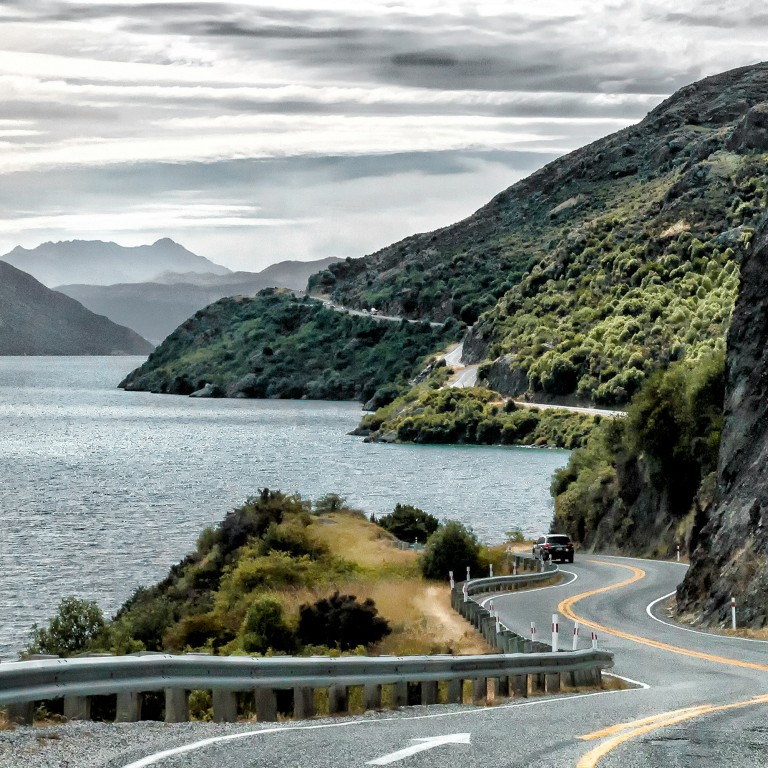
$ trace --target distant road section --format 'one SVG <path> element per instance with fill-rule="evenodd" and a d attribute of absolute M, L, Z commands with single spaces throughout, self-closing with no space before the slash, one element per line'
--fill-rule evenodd
<path fill-rule="evenodd" d="M 442 356 L 448 366 L 454 369 L 455 372 L 446 386 L 453 388 L 473 387 L 477 385 L 478 364 L 464 365 L 461 361 L 463 350 L 463 343 L 459 343 Z M 535 408 L 541 410 L 561 410 L 588 415 L 601 416 L 611 418 L 622 418 L 626 416 L 626 411 L 605 409 L 582 406 L 530 402 L 522 400 L 514 400 L 515 404 L 519 407 Z"/>
<path fill-rule="evenodd" d="M 422 320 L 405 318 L 398 316 L 388 316 L 375 311 L 361 310 L 352 309 L 315 296 L 309 297 L 317 301 L 321 301 L 326 308 L 339 312 L 357 316 L 368 317 L 374 320 L 393 322 L 400 322 L 404 320 L 410 323 L 419 323 L 423 322 Z M 431 322 L 430 320 L 429 325 L 433 327 L 441 327 L 445 324 L 441 322 Z"/>

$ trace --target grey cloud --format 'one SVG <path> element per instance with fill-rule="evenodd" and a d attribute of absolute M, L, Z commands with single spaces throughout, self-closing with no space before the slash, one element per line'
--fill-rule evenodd
<path fill-rule="evenodd" d="M 719 14 L 689 13 L 682 12 L 667 13 L 664 19 L 668 22 L 694 27 L 706 27 L 718 29 L 743 29 L 768 26 L 768 13 L 761 12 L 755 13 L 746 13 L 738 12 Z"/>

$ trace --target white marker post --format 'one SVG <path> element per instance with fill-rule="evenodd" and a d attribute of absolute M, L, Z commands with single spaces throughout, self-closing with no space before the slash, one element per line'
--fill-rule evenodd
<path fill-rule="evenodd" d="M 552 614 L 552 652 L 558 652 L 559 623 L 559 619 L 558 614 Z"/>
<path fill-rule="evenodd" d="M 449 579 L 451 590 L 453 590 L 455 585 L 453 573 L 453 571 L 449 571 Z"/>
<path fill-rule="evenodd" d="M 493 578 L 494 573 L 493 572 L 493 564 L 489 564 L 489 577 L 492 578 Z"/>
<path fill-rule="evenodd" d="M 517 562 L 515 561 L 513 561 L 512 575 L 515 576 L 517 575 Z"/>
<path fill-rule="evenodd" d="M 468 602 L 468 593 L 466 581 L 463 585 L 463 602 Z"/>
<path fill-rule="evenodd" d="M 593 631 L 592 631 L 591 635 L 592 645 L 592 649 L 597 651 L 598 645 L 597 646 L 598 641 L 597 634 Z"/>
<path fill-rule="evenodd" d="M 466 580 L 469 581 L 470 579 L 470 566 L 467 566 L 466 569 Z"/>
<path fill-rule="evenodd" d="M 676 550 L 676 558 L 677 562 L 680 562 L 680 547 L 681 546 L 677 545 Z"/>
<path fill-rule="evenodd" d="M 536 626 L 534 622 L 531 622 L 530 627 L 530 636 L 531 642 L 535 642 L 536 640 Z"/>
<path fill-rule="evenodd" d="M 573 637 L 572 650 L 576 652 L 578 644 L 579 628 L 579 622 L 575 620 L 573 631 Z"/>
<path fill-rule="evenodd" d="M 737 626 L 736 619 L 736 600 L 735 596 L 732 596 L 730 606 L 731 604 L 731 612 L 732 630 L 736 630 Z"/>

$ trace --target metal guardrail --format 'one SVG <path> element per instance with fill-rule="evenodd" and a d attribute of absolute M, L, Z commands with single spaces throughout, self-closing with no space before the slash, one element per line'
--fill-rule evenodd
<path fill-rule="evenodd" d="M 438 683 L 448 684 L 443 697 L 448 703 L 463 703 L 465 681 L 472 681 L 472 703 L 484 702 L 490 681 L 496 694 L 527 697 L 530 692 L 559 692 L 563 680 L 572 685 L 599 685 L 601 670 L 613 667 L 613 654 L 596 649 L 554 654 L 549 646 L 522 638 L 501 625 L 496 618 L 469 595 L 514 589 L 524 584 L 551 580 L 558 570 L 550 565 L 542 572 L 473 580 L 464 583 L 454 587 L 451 604 L 481 631 L 488 642 L 502 652 L 498 654 L 457 656 L 449 655 L 390 657 L 215 657 L 197 653 L 180 656 L 146 653 L 120 657 L 48 658 L 0 664 L 0 706 L 7 706 L 10 720 L 32 723 L 35 702 L 64 698 L 64 714 L 71 719 L 89 719 L 92 696 L 116 695 L 116 721 L 133 722 L 141 719 L 142 695 L 153 691 L 165 691 L 165 722 L 181 722 L 188 719 L 188 693 L 193 690 L 213 691 L 213 719 L 219 722 L 236 720 L 238 712 L 238 694 L 251 693 L 258 721 L 277 719 L 277 691 L 292 690 L 294 717 L 314 715 L 314 689 L 327 689 L 328 714 L 348 711 L 349 687 L 362 686 L 365 709 L 382 707 L 382 686 L 393 686 L 388 703 L 395 708 L 409 703 L 409 685 L 420 685 L 420 703 L 433 704 L 438 702 Z"/>
<path fill-rule="evenodd" d="M 610 663 L 610 655 L 600 651 L 584 650 L 572 655 L 549 653 L 505 655 L 375 657 L 276 657 L 270 658 L 175 656 L 171 655 L 68 659 L 16 662 L 0 665 L 0 705 L 73 696 L 92 696 L 166 689 L 246 691 L 258 688 L 280 689 L 400 683 L 496 677 L 506 675 L 549 674 L 589 669 Z"/>

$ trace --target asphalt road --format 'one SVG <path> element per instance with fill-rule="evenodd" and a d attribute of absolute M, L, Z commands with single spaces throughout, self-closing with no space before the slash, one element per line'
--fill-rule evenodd
<path fill-rule="evenodd" d="M 165 768 L 256 768 L 287 765 L 305 768 L 388 765 L 418 768 L 445 766 L 572 766 L 578 768 L 633 768 L 637 766 L 768 766 L 768 644 L 688 631 L 656 620 L 663 606 L 658 600 L 673 591 L 685 572 L 682 564 L 578 555 L 576 564 L 562 566 L 570 581 L 561 585 L 493 598 L 504 623 L 522 633 L 535 621 L 541 639 L 548 640 L 552 612 L 560 612 L 561 648 L 571 646 L 573 623 L 566 616 L 582 620 L 581 647 L 589 647 L 591 628 L 597 630 L 599 646 L 615 652 L 615 672 L 643 684 L 633 689 L 524 700 L 488 708 L 454 707 L 413 708 L 397 713 L 380 713 L 373 717 L 259 727 L 202 745 L 189 744 L 182 753 L 145 757 L 138 748 L 132 763 L 121 762 L 118 768 L 144 768 L 153 764 Z"/>

